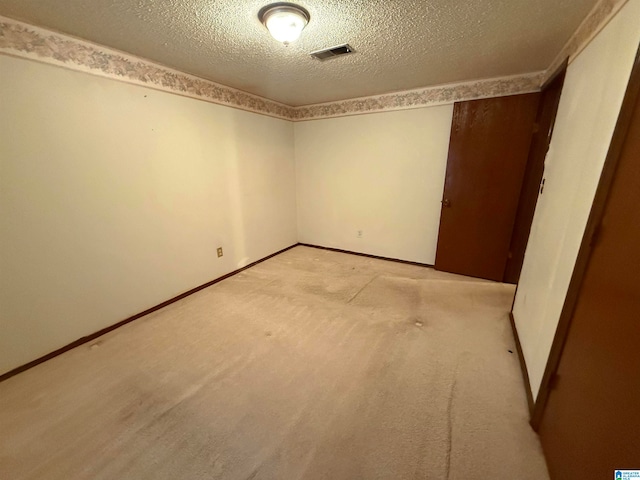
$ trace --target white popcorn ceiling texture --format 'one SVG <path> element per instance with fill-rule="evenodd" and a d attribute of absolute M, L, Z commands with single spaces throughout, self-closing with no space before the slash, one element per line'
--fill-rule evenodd
<path fill-rule="evenodd" d="M 270 0 L 99 0 L 0 0 L 0 14 L 65 33 L 149 59 L 173 68 L 293 106 L 306 105 L 455 82 L 520 74 L 546 70 L 597 0 L 379 0 L 301 0 L 295 2 L 310 11 L 311 21 L 297 42 L 286 47 L 274 40 L 258 20 L 257 13 Z M 350 43 L 357 53 L 322 62 L 309 57 L 309 52 L 342 43 Z"/>

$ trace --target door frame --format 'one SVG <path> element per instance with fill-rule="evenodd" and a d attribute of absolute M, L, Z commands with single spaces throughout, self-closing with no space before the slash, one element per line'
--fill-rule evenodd
<path fill-rule="evenodd" d="M 568 56 L 541 87 L 541 94 L 533 133 L 524 176 L 509 249 L 509 255 L 503 277 L 503 282 L 517 285 L 520 278 L 526 249 L 530 236 L 535 210 L 538 200 L 544 175 L 544 165 L 555 126 L 558 108 L 568 64 Z M 547 131 L 540 130 L 546 108 L 549 104 L 548 89 L 559 81 L 559 91 Z M 545 153 L 540 154 L 542 145 Z M 517 276 L 512 275 L 517 268 Z M 544 133 L 544 139 L 539 138 Z"/>
<path fill-rule="evenodd" d="M 640 95 L 640 45 L 639 45 L 621 108 L 603 168 L 574 268 L 542 380 L 538 395 L 536 399 L 531 417 L 530 423 L 535 431 L 539 430 L 550 394 L 553 388 L 556 375 L 567 339 L 587 267 L 590 261 L 593 245 L 597 242 L 599 227 L 601 223 L 615 174 L 631 122 L 636 103 Z"/>
<path fill-rule="evenodd" d="M 560 75 L 566 76 L 566 72 L 570 58 L 566 57 L 562 63 L 548 79 L 544 83 L 541 88 L 541 92 L 544 93 L 544 90 Z M 530 410 L 533 411 L 533 400 L 531 391 L 528 380 L 528 373 L 526 373 L 526 368 L 524 368 L 524 357 L 521 355 L 521 362 L 523 369 L 523 373 L 527 381 L 528 388 L 527 389 L 528 395 L 531 395 Z M 513 308 L 515 304 L 515 300 L 519 286 L 521 271 L 518 280 L 516 284 L 516 288 L 510 311 L 510 317 L 513 318 Z M 555 125 L 557 114 L 557 107 L 556 109 L 556 115 L 553 121 L 553 129 L 555 129 Z M 550 145 L 553 133 L 552 129 L 552 134 L 548 139 L 548 144 Z M 541 101 L 540 108 L 544 107 L 541 103 L 545 100 L 542 96 Z M 516 334 L 515 323 L 514 323 L 513 328 L 514 334 Z M 530 238 L 530 230 L 529 232 L 529 238 L 527 238 L 527 245 Z M 538 190 L 538 195 L 539 197 L 540 188 Z M 563 89 L 564 87 L 564 78 L 563 80 Z M 538 201 L 536 198 L 536 206 Z M 544 171 L 543 173 L 543 179 L 544 177 Z"/>

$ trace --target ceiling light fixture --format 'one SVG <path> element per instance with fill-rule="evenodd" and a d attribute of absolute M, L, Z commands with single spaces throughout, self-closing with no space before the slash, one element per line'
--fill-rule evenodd
<path fill-rule="evenodd" d="M 258 17 L 275 39 L 283 43 L 285 46 L 299 38 L 302 31 L 308 23 L 310 19 L 309 13 L 303 8 L 294 4 L 282 2 L 278 2 L 264 7 L 258 12 Z"/>

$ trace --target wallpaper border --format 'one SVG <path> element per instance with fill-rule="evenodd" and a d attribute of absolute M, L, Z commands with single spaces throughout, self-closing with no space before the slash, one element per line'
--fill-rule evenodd
<path fill-rule="evenodd" d="M 295 121 L 300 121 L 390 111 L 411 109 L 477 99 L 528 93 L 540 91 L 544 72 L 536 72 L 528 74 L 443 85 L 351 99 L 299 107 L 295 107 Z"/>
<path fill-rule="evenodd" d="M 543 79 L 543 83 L 550 79 L 564 61 L 568 58 L 570 63 L 582 52 L 597 35 L 624 6 L 629 0 L 599 0 L 569 39 L 546 71 Z"/>
<path fill-rule="evenodd" d="M 449 84 L 299 107 L 294 107 L 229 87 L 106 47 L 73 37 L 0 16 L 0 53 L 45 63 L 176 94 L 286 120 L 296 121 L 417 108 L 450 103 L 457 101 L 538 91 L 543 73 L 537 73 L 515 76 Z"/>
<path fill-rule="evenodd" d="M 293 107 L 167 67 L 123 52 L 12 19 L 0 16 L 0 53 L 38 61 L 125 82 L 286 120 L 299 121 L 419 108 L 469 100 L 526 93 L 539 91 L 541 86 L 567 57 L 572 61 L 629 0 L 600 0 L 594 7 L 571 37 L 546 71 L 512 76 L 448 84 L 297 107 Z"/>
<path fill-rule="evenodd" d="M 159 90 L 283 119 L 291 120 L 293 116 L 293 108 L 287 105 L 172 69 L 107 47 L 0 16 L 0 52 L 19 57 L 68 68 L 74 70 L 144 86 Z"/>

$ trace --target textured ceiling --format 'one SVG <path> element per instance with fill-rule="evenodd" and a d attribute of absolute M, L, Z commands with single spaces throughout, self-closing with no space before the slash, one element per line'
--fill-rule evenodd
<path fill-rule="evenodd" d="M 155 61 L 170 67 L 294 106 L 351 98 L 447 83 L 519 74 L 546 69 L 580 23 L 595 4 L 596 0 L 304 0 L 296 1 L 310 12 L 311 20 L 298 42 L 286 47 L 274 40 L 258 20 L 256 12 L 270 0 L 0 0 L 0 14 L 69 34 Z M 348 42 L 357 50 L 354 54 L 321 62 L 310 57 L 308 52 Z"/>

